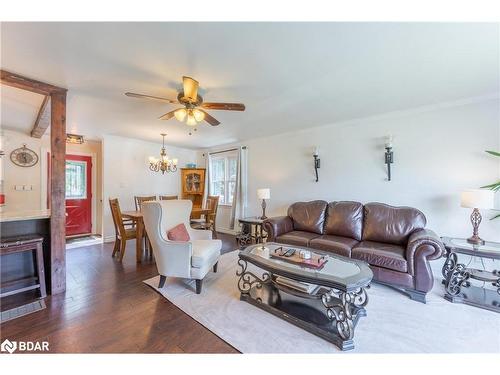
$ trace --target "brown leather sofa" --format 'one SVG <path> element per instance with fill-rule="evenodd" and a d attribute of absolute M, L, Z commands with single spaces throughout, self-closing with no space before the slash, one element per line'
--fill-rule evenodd
<path fill-rule="evenodd" d="M 368 203 L 364 205 L 358 202 L 344 201 L 328 203 L 324 201 L 318 200 L 309 202 L 298 202 L 291 205 L 286 216 L 270 218 L 264 222 L 264 227 L 268 234 L 268 241 L 313 248 L 365 261 L 370 264 L 375 281 L 395 287 L 405 292 L 413 299 L 425 303 L 425 294 L 433 288 L 433 275 L 428 261 L 440 258 L 445 250 L 439 237 L 432 230 L 425 229 L 426 219 L 421 211 L 408 207 L 395 207 L 379 203 Z"/>

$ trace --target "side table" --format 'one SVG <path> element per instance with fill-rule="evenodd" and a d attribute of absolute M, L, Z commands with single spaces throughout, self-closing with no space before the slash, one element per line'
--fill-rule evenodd
<path fill-rule="evenodd" d="M 472 257 L 500 260 L 500 243 L 491 242 L 487 242 L 483 245 L 477 245 L 468 243 L 466 239 L 443 237 L 442 240 L 446 249 L 446 260 L 443 266 L 442 271 L 446 293 L 444 298 L 454 303 L 463 303 L 482 308 L 496 312 L 500 312 L 500 270 L 487 271 L 470 267 L 470 261 L 467 265 L 459 261 L 459 255 L 467 255 Z M 484 286 L 475 286 L 471 284 L 471 280 L 482 281 Z M 486 288 L 485 285 L 490 285 L 494 288 Z"/>
<path fill-rule="evenodd" d="M 247 217 L 238 219 L 241 227 L 241 231 L 236 235 L 236 240 L 241 249 L 253 243 L 263 243 L 265 238 L 267 238 L 267 235 L 263 229 L 263 224 L 264 220 L 257 217 Z"/>

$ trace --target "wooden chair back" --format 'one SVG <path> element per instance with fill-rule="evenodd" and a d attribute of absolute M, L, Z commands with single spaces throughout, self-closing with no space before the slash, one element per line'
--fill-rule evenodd
<path fill-rule="evenodd" d="M 120 236 L 121 238 L 125 238 L 126 236 L 125 234 L 126 232 L 124 224 L 118 199 L 114 198 L 116 199 L 109 199 L 110 207 L 114 224 L 117 237 Z"/>
<path fill-rule="evenodd" d="M 159 198 L 161 200 L 178 200 L 178 196 L 176 195 L 160 195 Z"/>
<path fill-rule="evenodd" d="M 207 220 L 208 222 L 212 222 L 215 229 L 215 224 L 217 213 L 219 201 L 219 196 L 208 196 L 207 199 L 207 206 L 210 210 L 210 214 L 208 214 Z"/>
<path fill-rule="evenodd" d="M 151 195 L 153 196 L 135 196 L 134 198 L 136 211 L 141 211 L 141 207 L 143 202 L 148 201 L 153 201 L 157 200 L 156 195 Z"/>

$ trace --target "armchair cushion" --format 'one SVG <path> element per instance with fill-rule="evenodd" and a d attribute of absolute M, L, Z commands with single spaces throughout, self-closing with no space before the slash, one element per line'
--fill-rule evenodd
<path fill-rule="evenodd" d="M 190 237 L 188 232 L 184 224 L 182 223 L 177 225 L 171 229 L 167 232 L 167 237 L 169 240 L 176 241 L 186 242 L 190 241 Z"/>
<path fill-rule="evenodd" d="M 223 243 L 219 240 L 196 240 L 191 242 L 192 246 L 191 266 L 195 268 L 211 267 L 216 263 L 220 255 L 220 251 Z"/>

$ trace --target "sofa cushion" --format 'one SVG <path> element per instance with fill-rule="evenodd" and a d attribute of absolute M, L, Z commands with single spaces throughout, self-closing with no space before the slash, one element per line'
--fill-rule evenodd
<path fill-rule="evenodd" d="M 352 256 L 351 255 L 351 249 L 359 242 L 351 238 L 338 236 L 328 235 L 322 235 L 322 236 L 315 238 L 310 241 L 309 246 L 314 249 L 322 250 L 332 252 L 336 254 L 348 257 Z"/>
<path fill-rule="evenodd" d="M 390 244 L 367 241 L 363 241 L 353 247 L 351 254 L 351 258 L 362 260 L 372 265 L 373 265 L 401 272 L 407 272 L 408 268 L 407 262 L 405 256 L 406 249 L 402 246 Z"/>
<path fill-rule="evenodd" d="M 363 241 L 371 241 L 401 245 L 406 245 L 409 237 L 414 231 L 425 227 L 426 223 L 426 219 L 423 213 L 415 208 L 407 207 L 395 207 L 379 203 L 367 203 L 364 207 Z"/>
<path fill-rule="evenodd" d="M 196 240 L 192 241 L 191 240 L 192 248 L 191 266 L 195 268 L 202 268 L 207 265 L 212 266 L 216 262 L 219 257 L 222 244 L 220 240 Z"/>
<path fill-rule="evenodd" d="M 292 231 L 285 234 L 276 237 L 275 241 L 279 243 L 294 245 L 301 246 L 308 246 L 311 239 L 318 237 L 318 234 L 302 231 Z"/>
<path fill-rule="evenodd" d="M 310 232 L 318 234 L 323 234 L 324 224 L 326 213 L 327 202 L 320 200 L 305 202 L 297 202 L 291 205 L 288 210 L 288 216 L 292 218 L 294 230 Z"/>
<path fill-rule="evenodd" d="M 358 241 L 361 241 L 363 224 L 363 206 L 360 202 L 343 201 L 339 202 L 332 202 L 328 204 L 324 233 L 326 234 L 352 238 Z"/>

